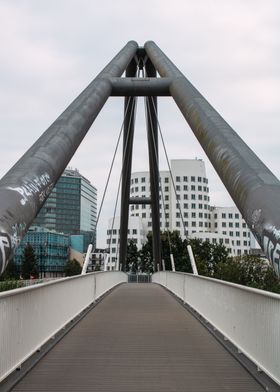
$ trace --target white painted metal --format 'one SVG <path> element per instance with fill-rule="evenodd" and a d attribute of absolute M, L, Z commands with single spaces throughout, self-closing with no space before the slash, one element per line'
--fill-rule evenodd
<path fill-rule="evenodd" d="M 92 251 L 92 244 L 89 244 L 88 247 L 85 259 L 82 270 L 81 275 L 86 274 L 88 265 L 89 263 L 90 255 Z"/>
<path fill-rule="evenodd" d="M 165 261 L 166 260 L 162 259 L 162 268 L 164 272 L 166 270 L 165 265 Z"/>
<path fill-rule="evenodd" d="M 2 380 L 53 336 L 65 325 L 69 322 L 96 299 L 116 285 L 123 282 L 127 282 L 127 275 L 121 272 L 98 272 L 66 278 L 30 287 L 22 288 L 0 293 L 0 381 Z"/>
<path fill-rule="evenodd" d="M 190 274 L 167 272 L 158 272 L 153 275 L 152 281 L 160 284 L 166 287 L 199 313 L 217 329 L 229 340 L 235 344 L 239 350 L 249 357 L 257 366 L 265 372 L 280 385 L 280 295 L 223 281 Z"/>
<path fill-rule="evenodd" d="M 173 255 L 171 252 L 170 256 L 171 262 L 172 271 L 175 272 L 175 264 Z"/>
<path fill-rule="evenodd" d="M 108 268 L 108 266 L 109 254 L 105 253 L 107 254 L 104 254 L 104 271 L 106 272 Z M 117 272 L 118 270 L 118 265 L 116 270 Z"/>
<path fill-rule="evenodd" d="M 194 275 L 198 275 L 197 267 L 196 264 L 192 249 L 191 245 L 187 245 L 187 248 L 190 259 L 191 264 L 193 272 Z"/>

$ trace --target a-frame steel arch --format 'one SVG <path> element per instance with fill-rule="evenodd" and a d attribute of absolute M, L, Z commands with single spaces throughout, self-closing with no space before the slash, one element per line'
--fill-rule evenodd
<path fill-rule="evenodd" d="M 150 41 L 140 48 L 135 41 L 130 41 L 113 59 L 93 81 L 70 105 L 0 181 L 0 274 L 4 271 L 15 248 L 26 232 L 101 109 L 109 96 L 125 96 L 125 106 L 133 119 L 134 109 L 127 97 L 148 96 L 148 109 L 152 115 L 148 131 L 148 138 L 151 181 L 151 199 L 142 201 L 152 205 L 152 210 L 155 266 L 161 263 L 159 233 L 159 188 L 157 158 L 157 141 L 156 96 L 172 96 L 190 126 L 248 225 L 277 272 L 279 273 L 280 235 L 280 182 L 238 135 L 175 66 L 154 42 Z M 125 122 L 124 142 L 128 147 L 123 153 L 122 217 L 120 247 L 121 262 L 125 270 L 128 209 L 129 203 L 135 202 L 129 196 L 129 189 L 131 169 L 133 130 L 134 124 Z M 135 76 L 139 67 L 146 69 L 146 77 L 140 79 Z M 125 78 L 120 76 L 126 71 Z M 161 77 L 157 78 L 157 72 Z"/>

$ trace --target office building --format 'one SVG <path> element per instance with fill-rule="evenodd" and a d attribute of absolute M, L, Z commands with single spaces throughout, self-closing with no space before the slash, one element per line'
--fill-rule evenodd
<path fill-rule="evenodd" d="M 87 247 L 93 238 L 93 244 L 95 247 L 97 207 L 97 190 L 85 177 L 81 175 L 77 169 L 75 170 L 68 168 L 64 172 L 51 193 L 44 205 L 35 219 L 33 225 L 38 226 L 61 233 L 72 235 L 83 235 L 83 252 L 86 252 Z"/>
<path fill-rule="evenodd" d="M 42 277 L 59 276 L 64 276 L 64 272 L 65 266 L 69 258 L 69 253 L 70 239 L 69 235 L 59 233 L 40 227 L 33 226 L 27 233 L 16 250 L 14 258 L 17 268 L 20 273 L 25 245 L 29 244 L 33 247 L 35 254 L 40 276 Z"/>

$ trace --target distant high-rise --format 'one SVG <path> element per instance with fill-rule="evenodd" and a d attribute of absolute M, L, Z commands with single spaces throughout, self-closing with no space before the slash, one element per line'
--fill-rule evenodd
<path fill-rule="evenodd" d="M 94 239 L 95 246 L 97 207 L 97 190 L 85 177 L 80 174 L 78 170 L 66 169 L 59 180 L 42 208 L 33 223 L 33 225 L 43 227 L 60 233 L 69 234 L 84 234 L 84 253 L 93 235 Z"/>

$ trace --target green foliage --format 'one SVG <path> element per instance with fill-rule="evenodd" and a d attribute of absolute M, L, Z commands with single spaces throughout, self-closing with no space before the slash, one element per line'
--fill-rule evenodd
<path fill-rule="evenodd" d="M 127 262 L 126 267 L 128 272 L 135 273 L 138 271 L 138 265 L 139 261 L 138 260 L 139 256 L 137 246 L 133 240 L 129 240 L 127 247 Z"/>
<path fill-rule="evenodd" d="M 271 266 L 267 264 L 267 262 L 258 256 L 250 255 L 245 255 L 233 258 L 229 258 L 226 263 L 219 263 L 215 276 L 216 278 L 239 284 L 254 288 L 280 293 L 280 283 L 279 279 Z"/>
<path fill-rule="evenodd" d="M 65 276 L 72 276 L 81 274 L 82 268 L 79 262 L 75 259 L 71 260 L 68 260 L 68 261 L 65 266 L 64 273 L 65 271 Z"/>
<path fill-rule="evenodd" d="M 0 282 L 0 292 L 11 290 L 23 287 L 24 285 L 24 283 L 22 281 L 18 280 L 5 280 Z"/>
<path fill-rule="evenodd" d="M 27 244 L 24 249 L 22 262 L 21 269 L 21 275 L 23 279 L 38 278 L 39 274 L 35 253 L 33 247 L 29 244 Z"/>
<path fill-rule="evenodd" d="M 228 252 L 224 245 L 220 244 L 213 244 L 207 241 L 203 241 L 200 239 L 189 239 L 186 241 L 188 245 L 191 245 L 196 262 L 198 271 L 198 274 L 212 277 L 216 277 L 216 273 L 218 268 L 218 265 L 222 264 L 227 263 L 228 259 Z"/>
<path fill-rule="evenodd" d="M 143 245 L 141 250 L 138 252 L 139 256 L 139 270 L 144 273 L 153 273 L 153 265 L 152 246 L 152 237 L 150 233 L 147 236 L 147 242 Z"/>

